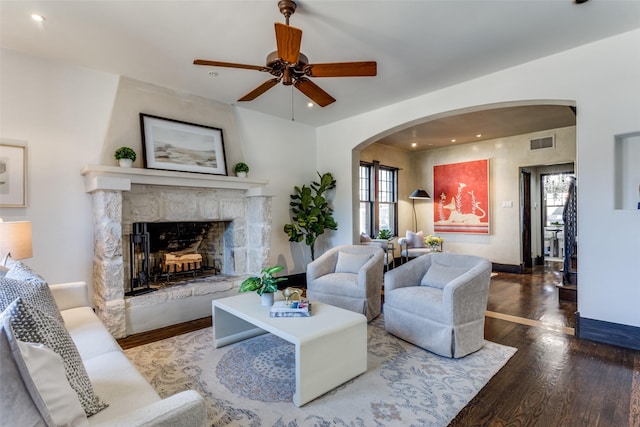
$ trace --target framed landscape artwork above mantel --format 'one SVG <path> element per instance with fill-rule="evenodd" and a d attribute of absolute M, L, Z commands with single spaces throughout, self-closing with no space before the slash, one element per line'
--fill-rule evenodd
<path fill-rule="evenodd" d="M 141 113 L 140 117 L 144 162 L 145 168 L 222 175 L 227 175 L 227 171 L 222 130 L 218 128 L 158 117 Z"/>
<path fill-rule="evenodd" d="M 447 232 L 456 233 L 490 234 L 489 187 L 489 160 L 481 160 L 434 166 L 433 172 L 434 182 L 434 232 L 439 233 Z"/>

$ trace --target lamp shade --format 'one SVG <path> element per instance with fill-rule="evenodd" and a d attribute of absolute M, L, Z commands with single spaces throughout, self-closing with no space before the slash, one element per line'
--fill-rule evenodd
<path fill-rule="evenodd" d="M 429 199 L 431 198 L 427 192 L 425 190 L 421 189 L 415 189 L 417 190 L 413 191 L 409 197 L 411 199 Z"/>
<path fill-rule="evenodd" d="M 0 254 L 5 260 L 8 255 L 17 260 L 33 257 L 32 248 L 32 223 L 29 221 L 13 221 L 11 222 L 0 222 Z"/>

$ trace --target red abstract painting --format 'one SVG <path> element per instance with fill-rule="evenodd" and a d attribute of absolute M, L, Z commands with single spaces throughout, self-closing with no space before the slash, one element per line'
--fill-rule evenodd
<path fill-rule="evenodd" d="M 434 166 L 434 232 L 439 233 L 445 232 L 460 233 L 489 234 L 490 217 L 489 212 L 489 176 L 488 159 L 466 162 Z"/>

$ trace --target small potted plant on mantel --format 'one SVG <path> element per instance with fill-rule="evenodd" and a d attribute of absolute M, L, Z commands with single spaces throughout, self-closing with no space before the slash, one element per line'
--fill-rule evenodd
<path fill-rule="evenodd" d="M 134 150 L 129 147 L 124 146 L 117 149 L 114 154 L 115 160 L 116 158 L 119 162 L 120 167 L 131 167 L 137 156 Z"/>
<path fill-rule="evenodd" d="M 260 277 L 250 277 L 243 281 L 239 289 L 239 292 L 246 292 L 257 291 L 257 294 L 261 296 L 263 306 L 269 306 L 273 305 L 274 299 L 274 294 L 278 289 L 278 283 L 288 279 L 281 277 L 277 278 L 272 275 L 283 270 L 285 267 L 277 265 L 278 266 L 273 266 L 262 269 Z"/>
<path fill-rule="evenodd" d="M 236 176 L 246 178 L 249 171 L 249 167 L 246 163 L 242 162 L 238 162 L 234 167 L 234 170 L 236 174 Z"/>

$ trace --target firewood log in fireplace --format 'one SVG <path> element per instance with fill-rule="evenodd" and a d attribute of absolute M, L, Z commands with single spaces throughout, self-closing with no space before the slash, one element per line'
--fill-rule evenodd
<path fill-rule="evenodd" d="M 168 253 L 163 255 L 163 259 L 161 266 L 163 272 L 168 273 L 187 271 L 201 268 L 202 262 L 202 254 L 189 254 L 177 255 L 170 253 Z"/>

